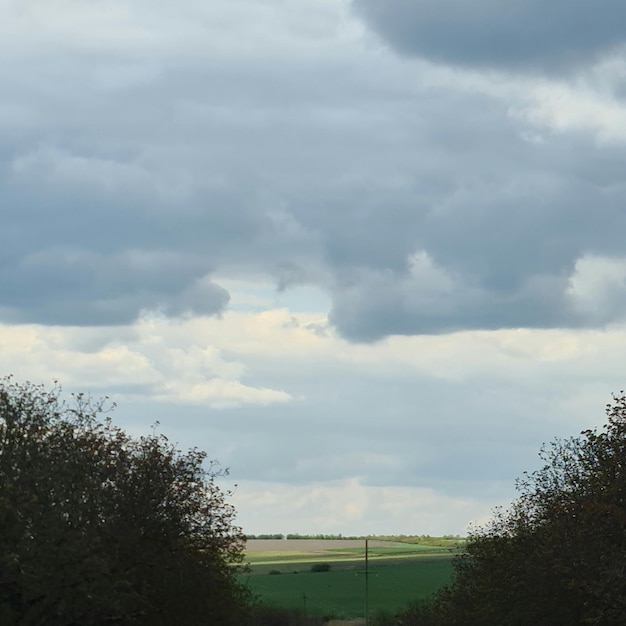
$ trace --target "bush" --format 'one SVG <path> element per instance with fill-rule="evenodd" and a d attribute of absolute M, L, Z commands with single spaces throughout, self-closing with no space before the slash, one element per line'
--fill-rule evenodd
<path fill-rule="evenodd" d="M 326 563 L 316 563 L 311 566 L 310 571 L 313 572 L 319 573 L 320 572 L 328 572 L 331 568 L 330 564 Z"/>

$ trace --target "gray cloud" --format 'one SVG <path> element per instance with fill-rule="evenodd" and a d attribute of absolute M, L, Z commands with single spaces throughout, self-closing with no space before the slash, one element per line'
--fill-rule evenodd
<path fill-rule="evenodd" d="M 34 1 L 19 10 L 7 3 L 0 26 L 0 78 L 0 322 L 2 368 L 34 381 L 60 377 L 68 390 L 107 394 L 119 402 L 118 420 L 133 433 L 147 432 L 153 422 L 182 447 L 198 445 L 232 468 L 232 480 L 261 493 L 270 482 L 289 487 L 266 501 L 272 532 L 307 532 L 312 506 L 305 496 L 296 514 L 293 501 L 328 482 L 401 488 L 403 504 L 440 513 L 440 503 L 421 503 L 420 489 L 463 501 L 506 503 L 517 475 L 536 466 L 540 442 L 601 423 L 603 402 L 622 384 L 623 332 L 529 332 L 525 328 L 602 328 L 623 322 L 626 310 L 626 171 L 622 68 L 617 60 L 567 82 L 566 77 L 621 45 L 623 9 L 615 3 L 569 4 L 396 1 L 319 2 L 314 0 L 115 1 L 104 11 L 97 3 Z M 448 523 L 425 527 L 398 508 L 394 519 L 375 496 L 362 517 L 328 532 L 463 532 L 466 509 L 450 509 Z M 257 502 L 241 520 L 248 532 L 258 532 L 262 506 Z M 390 45 L 382 47 L 363 34 L 362 19 Z M 520 328 L 502 333 L 458 332 L 502 328 Z M 29 321 L 43 326 L 13 327 Z"/>
<path fill-rule="evenodd" d="M 573 326 L 578 325 L 565 300 L 566 282 L 555 277 L 536 277 L 514 290 L 487 291 L 466 285 L 463 277 L 450 278 L 440 270 L 434 270 L 427 275 L 399 277 L 384 273 L 361 275 L 348 285 L 340 285 L 335 293 L 330 319 L 346 337 L 359 341 L 377 340 L 388 334 L 408 335 L 453 332 L 466 328 L 489 329 L 525 327 L 553 327 L 562 324 Z"/>
<path fill-rule="evenodd" d="M 21 73 L 5 65 L 0 78 L 15 87 L 0 113 L 0 127 L 7 130 L 1 146 L 0 313 L 4 319 L 71 324 L 125 324 L 147 308 L 171 315 L 220 313 L 229 296 L 210 276 L 271 276 L 279 290 L 311 283 L 332 296 L 331 318 L 337 329 L 351 340 L 369 341 L 391 334 L 437 333 L 472 328 L 595 326 L 622 319 L 620 299 L 603 296 L 596 308 L 589 305 L 590 289 L 572 295 L 569 282 L 584 257 L 617 258 L 623 254 L 625 161 L 622 149 L 583 133 L 558 133 L 534 126 L 518 111 L 529 105 L 506 93 L 494 96 L 452 81 L 438 81 L 391 55 L 338 40 L 326 47 L 304 39 L 285 43 L 286 49 L 249 49 L 243 36 L 232 39 L 222 58 L 199 42 L 197 54 L 165 55 L 156 48 L 120 50 L 117 56 L 95 42 L 84 57 L 32 43 Z M 362 4 L 360 8 L 380 20 L 403 15 L 409 4 Z M 614 44 L 613 19 L 594 51 Z M 545 7 L 546 24 L 556 21 L 556 8 Z M 587 265 L 581 285 L 588 285 L 595 266 Z M 620 288 L 618 277 L 605 280 L 607 290 Z M 516 10 L 530 19 L 531 5 L 516 5 Z M 478 4 L 478 15 L 501 10 Z M 218 29 L 207 22 L 204 43 Z M 574 3 L 571 19 L 578 20 L 582 5 Z M 455 4 L 444 14 L 455 19 Z M 445 15 L 435 8 L 424 15 Z"/>
<path fill-rule="evenodd" d="M 400 52 L 454 65 L 533 71 L 558 72 L 589 65 L 602 56 L 624 46 L 625 38 L 621 24 L 626 17 L 626 7 L 617 0 L 604 0 L 594 3 L 583 0 L 547 3 L 536 0 L 515 0 L 504 3 L 497 0 L 476 0 L 472 2 L 461 0 L 390 0 L 383 2 L 376 0 L 353 0 L 353 5 L 358 15 L 393 48 Z"/>
<path fill-rule="evenodd" d="M 199 224 L 199 234 L 186 237 L 175 229 L 175 216 L 143 214 L 118 197 L 91 197 L 84 193 L 72 196 L 51 186 L 33 191 L 7 186 L 4 195 L 3 227 L 0 237 L 3 251 L 0 278 L 2 289 L 0 307 L 6 320 L 59 324 L 94 325 L 126 324 L 134 321 L 142 310 L 158 310 L 177 315 L 188 311 L 209 314 L 221 312 L 228 302 L 228 292 L 207 280 L 213 268 L 213 259 L 184 244 L 199 240 L 205 225 Z M 210 242 L 212 237 L 208 232 L 205 240 Z"/>

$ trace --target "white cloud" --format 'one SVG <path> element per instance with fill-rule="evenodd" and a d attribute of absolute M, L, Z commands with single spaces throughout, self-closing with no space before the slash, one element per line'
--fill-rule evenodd
<path fill-rule="evenodd" d="M 466 534 L 470 523 L 486 521 L 490 511 L 498 503 L 489 499 L 455 498 L 442 496 L 429 489 L 417 489 L 365 486 L 355 478 L 328 483 L 310 483 L 288 486 L 278 483 L 243 483 L 238 485 L 232 500 L 238 511 L 238 522 L 248 534 L 267 533 L 388 534 Z"/>
<path fill-rule="evenodd" d="M 57 378 L 70 389 L 86 389 L 117 396 L 118 400 L 143 398 L 152 401 L 184 404 L 188 403 L 218 408 L 246 405 L 263 405 L 286 402 L 291 399 L 288 393 L 266 387 L 246 384 L 241 380 L 245 375 L 245 369 L 241 362 L 225 359 L 219 349 L 205 342 L 210 341 L 209 337 L 182 332 L 179 324 L 157 319 L 144 319 L 123 337 L 119 337 L 120 332 L 117 328 L 101 329 L 52 328 L 37 326 L 0 326 L 0 335 L 4 348 L 0 361 L 0 369 L 20 377 L 47 382 Z"/>
<path fill-rule="evenodd" d="M 287 392 L 264 388 L 259 388 L 247 386 L 238 381 L 215 378 L 206 382 L 191 383 L 178 381 L 174 382 L 165 382 L 162 391 L 156 394 L 154 399 L 158 401 L 164 401 L 182 404 L 190 403 L 209 406 L 213 408 L 229 408 L 248 404 L 253 405 L 268 405 L 278 403 L 288 402 L 291 398 Z"/>
<path fill-rule="evenodd" d="M 626 258 L 610 258 L 593 255 L 586 255 L 577 260 L 574 270 L 569 280 L 567 294 L 576 309 L 585 316 L 597 323 L 602 323 L 611 319 L 622 312 L 626 303 Z"/>
<path fill-rule="evenodd" d="M 601 93 L 588 87 L 556 82 L 546 82 L 531 86 L 527 106 L 519 110 L 532 125 L 551 132 L 564 133 L 589 133 L 602 143 L 623 143 L 626 139 L 626 107 L 621 100 L 607 93 Z"/>
<path fill-rule="evenodd" d="M 621 97 L 621 89 L 626 71 L 626 65 L 621 55 L 604 59 L 583 73 L 572 77 L 554 77 L 550 79 L 544 77 L 520 75 L 516 76 L 500 71 L 481 72 L 469 69 L 464 70 L 417 61 L 413 64 L 424 83 L 434 87 L 469 93 L 480 93 L 507 104 L 510 116 L 521 124 L 520 134 L 526 140 L 536 144 L 545 144 L 552 134 L 588 134 L 602 144 L 622 144 L 626 139 L 626 106 Z"/>
<path fill-rule="evenodd" d="M 408 259 L 408 266 L 411 277 L 415 280 L 417 289 L 421 292 L 436 294 L 441 293 L 443 294 L 452 292 L 456 285 L 454 280 L 450 273 L 437 266 L 427 252 L 422 250 L 411 254 Z"/>

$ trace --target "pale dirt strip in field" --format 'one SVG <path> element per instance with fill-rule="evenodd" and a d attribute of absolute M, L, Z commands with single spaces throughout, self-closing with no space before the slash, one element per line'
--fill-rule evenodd
<path fill-rule="evenodd" d="M 329 540 L 305 539 L 270 539 L 266 540 L 260 539 L 252 539 L 247 541 L 245 549 L 246 553 L 273 552 L 286 552 L 290 551 L 299 552 L 321 552 L 336 549 L 340 550 L 344 549 L 365 548 L 365 540 L 360 539 L 356 540 L 345 539 Z M 381 547 L 406 546 L 404 543 L 375 540 L 369 540 L 369 548 Z"/>

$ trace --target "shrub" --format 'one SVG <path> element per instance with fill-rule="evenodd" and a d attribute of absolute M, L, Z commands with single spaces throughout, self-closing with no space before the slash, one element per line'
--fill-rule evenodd
<path fill-rule="evenodd" d="M 313 572 L 319 573 L 320 572 L 328 572 L 331 568 L 331 567 L 329 563 L 316 563 L 311 566 L 310 571 Z"/>

